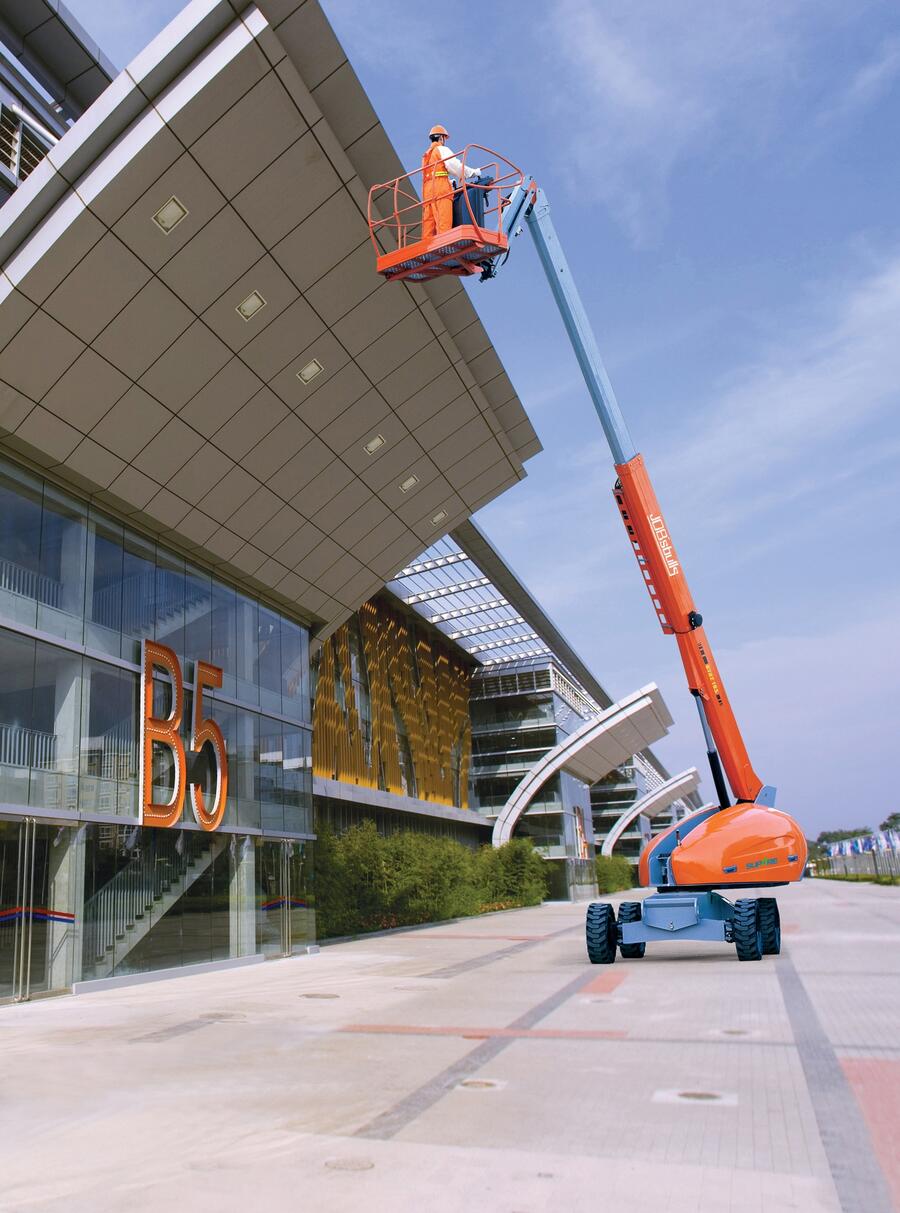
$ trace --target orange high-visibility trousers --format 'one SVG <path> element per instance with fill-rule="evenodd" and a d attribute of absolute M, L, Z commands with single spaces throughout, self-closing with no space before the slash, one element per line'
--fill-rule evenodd
<path fill-rule="evenodd" d="M 423 183 L 423 200 L 422 239 L 429 238 L 444 231 L 450 230 L 452 226 L 452 209 L 453 191 L 450 185 L 448 173 L 438 172 L 424 174 Z"/>

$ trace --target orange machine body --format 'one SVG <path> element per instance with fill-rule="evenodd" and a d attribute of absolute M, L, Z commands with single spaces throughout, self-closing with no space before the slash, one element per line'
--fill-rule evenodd
<path fill-rule="evenodd" d="M 789 815 L 776 809 L 749 803 L 740 803 L 723 810 L 702 810 L 680 821 L 655 837 L 642 853 L 639 863 L 639 877 L 642 885 L 663 883 L 681 888 L 740 887 L 797 881 L 802 877 L 807 858 L 807 844 L 800 827 Z M 661 859 L 666 861 L 667 873 L 656 867 Z M 669 878 L 663 882 L 659 881 L 663 873 Z"/>

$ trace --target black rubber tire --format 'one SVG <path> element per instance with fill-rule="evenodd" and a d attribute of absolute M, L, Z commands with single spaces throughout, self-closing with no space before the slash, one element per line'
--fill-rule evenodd
<path fill-rule="evenodd" d="M 736 950 L 739 961 L 759 961 L 763 953 L 763 943 L 759 907 L 756 899 L 738 899 L 734 904 L 733 933 Z"/>
<path fill-rule="evenodd" d="M 592 903 L 587 907 L 586 924 L 586 941 L 589 960 L 594 964 L 611 964 L 616 960 L 617 938 L 616 922 L 613 907 L 608 903 Z"/>
<path fill-rule="evenodd" d="M 640 922 L 642 918 L 642 909 L 641 902 L 624 902 L 619 905 L 618 924 Z M 629 959 L 643 958 L 647 944 L 643 942 L 627 944 L 620 943 L 619 948 L 622 958 Z"/>
<path fill-rule="evenodd" d="M 758 898 L 763 955 L 779 955 L 781 947 L 781 937 L 780 916 L 777 901 L 774 897 Z"/>

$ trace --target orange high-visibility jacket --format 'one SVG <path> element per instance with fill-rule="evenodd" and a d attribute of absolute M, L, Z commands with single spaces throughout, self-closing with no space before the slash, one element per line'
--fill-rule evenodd
<path fill-rule="evenodd" d="M 448 170 L 443 166 L 445 161 L 440 144 L 434 142 L 427 150 L 422 159 L 422 195 L 423 203 L 422 238 L 428 238 L 452 228 L 452 204 L 453 192 L 450 186 Z"/>

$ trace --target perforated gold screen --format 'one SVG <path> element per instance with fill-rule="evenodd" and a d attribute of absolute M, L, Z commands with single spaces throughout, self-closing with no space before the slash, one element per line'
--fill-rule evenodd
<path fill-rule="evenodd" d="M 467 787 L 471 749 L 471 730 L 468 706 L 471 668 L 446 644 L 423 629 L 412 629 L 406 618 L 379 599 L 361 606 L 357 616 L 322 644 L 313 713 L 313 768 L 316 775 L 464 808 L 468 807 Z"/>

